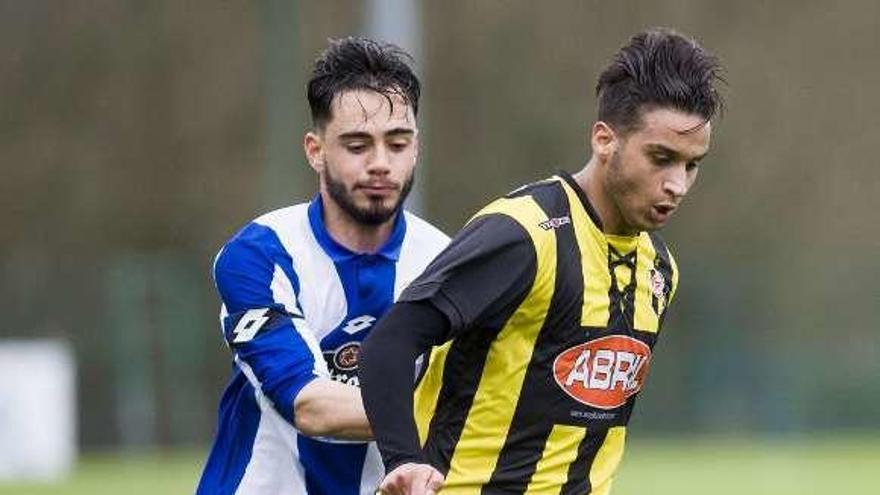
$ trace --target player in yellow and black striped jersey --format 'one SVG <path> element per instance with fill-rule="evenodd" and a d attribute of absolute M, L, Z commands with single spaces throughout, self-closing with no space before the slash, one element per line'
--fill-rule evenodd
<path fill-rule="evenodd" d="M 720 101 L 712 84 L 719 68 L 715 59 L 692 40 L 670 30 L 652 30 L 635 36 L 599 78 L 599 120 L 591 130 L 592 159 L 574 177 L 564 172 L 522 188 L 480 210 L 403 295 L 366 342 L 361 353 L 361 382 L 365 406 L 388 472 L 382 487 L 386 494 L 432 494 L 442 485 L 442 494 L 608 494 L 623 452 L 627 426 L 637 396 L 647 378 L 654 345 L 678 282 L 678 270 L 667 247 L 654 230 L 664 225 L 696 179 L 697 163 L 708 151 L 711 119 Z M 432 347 L 412 397 L 411 365 L 417 356 Z"/>

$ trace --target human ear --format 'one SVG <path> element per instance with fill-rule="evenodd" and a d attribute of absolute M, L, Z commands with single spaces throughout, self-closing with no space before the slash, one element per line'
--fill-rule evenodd
<path fill-rule="evenodd" d="M 308 131 L 304 137 L 303 146 L 306 157 L 312 169 L 319 173 L 323 171 L 325 164 L 323 144 L 323 138 L 315 131 Z"/>
<path fill-rule="evenodd" d="M 592 126 L 590 138 L 592 151 L 599 159 L 604 161 L 610 158 L 616 150 L 618 145 L 618 138 L 613 128 L 603 121 L 598 121 Z"/>

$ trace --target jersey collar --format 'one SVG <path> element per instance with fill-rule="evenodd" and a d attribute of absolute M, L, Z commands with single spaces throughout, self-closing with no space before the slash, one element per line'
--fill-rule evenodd
<path fill-rule="evenodd" d="M 318 243 L 334 262 L 340 262 L 363 256 L 372 256 L 368 253 L 357 253 L 340 244 L 332 238 L 327 230 L 323 220 L 324 208 L 319 193 L 310 202 L 308 208 L 308 216 L 311 229 Z M 399 258 L 406 229 L 406 221 L 402 208 L 396 216 L 391 234 L 385 243 L 374 256 L 378 256 L 396 262 Z"/>
<path fill-rule="evenodd" d="M 557 176 L 561 177 L 567 184 L 574 191 L 581 202 L 583 207 L 594 224 L 599 230 L 604 232 L 603 225 L 599 216 L 590 202 L 584 190 L 579 186 L 571 175 L 567 171 L 559 170 Z"/>
<path fill-rule="evenodd" d="M 591 203 L 584 190 L 579 186 L 571 175 L 565 171 L 560 171 L 556 174 L 575 192 L 588 216 L 598 230 L 605 238 L 608 242 L 621 252 L 628 252 L 635 248 L 637 241 L 641 236 L 641 232 L 631 235 L 617 235 L 605 233 L 601 219 Z"/>

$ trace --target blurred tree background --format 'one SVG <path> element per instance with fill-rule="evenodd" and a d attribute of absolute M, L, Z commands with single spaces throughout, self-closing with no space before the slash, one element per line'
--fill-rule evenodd
<path fill-rule="evenodd" d="M 776 434 L 875 429 L 880 409 L 880 171 L 872 151 L 879 140 L 880 4 L 873 2 L 671 0 L 655 2 L 457 0 L 421 3 L 418 66 L 424 85 L 419 207 L 424 215 L 452 234 L 478 207 L 500 194 L 561 169 L 578 170 L 589 156 L 586 137 L 595 112 L 593 90 L 597 74 L 617 48 L 638 30 L 655 25 L 674 27 L 694 36 L 719 55 L 727 67 L 727 111 L 716 124 L 712 150 L 693 193 L 664 236 L 674 246 L 683 275 L 681 288 L 633 423 L 636 429 L 657 433 Z M 304 86 L 311 63 L 329 38 L 365 33 L 366 4 L 345 1 L 257 2 L 92 0 L 63 2 L 2 0 L 0 4 L 0 226 L 0 338 L 59 337 L 72 343 L 78 361 L 79 437 L 84 448 L 206 445 L 214 429 L 217 402 L 228 375 L 229 357 L 219 335 L 210 267 L 215 251 L 240 226 L 263 211 L 308 199 L 317 183 L 302 156 L 300 141 L 309 124 Z"/>

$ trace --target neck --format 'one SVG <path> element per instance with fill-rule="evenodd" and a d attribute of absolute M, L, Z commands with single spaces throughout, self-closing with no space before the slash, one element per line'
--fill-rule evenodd
<path fill-rule="evenodd" d="M 367 225 L 354 220 L 331 199 L 322 193 L 321 197 L 323 205 L 323 219 L 326 230 L 334 241 L 354 252 L 358 253 L 375 254 L 386 243 L 392 232 L 397 215 L 393 215 L 389 220 L 377 225 Z"/>
<path fill-rule="evenodd" d="M 607 168 L 607 164 L 600 164 L 594 155 L 580 171 L 573 175 L 574 180 L 584 192 L 602 222 L 603 232 L 610 235 L 633 235 L 638 232 L 632 232 L 625 224 L 619 210 L 613 201 L 603 181 L 601 175 L 603 166 Z"/>

